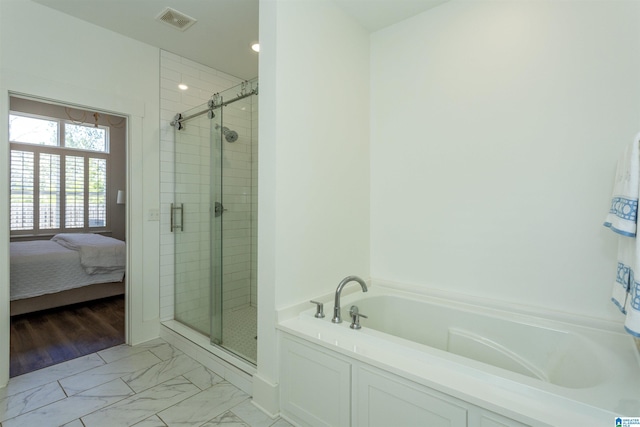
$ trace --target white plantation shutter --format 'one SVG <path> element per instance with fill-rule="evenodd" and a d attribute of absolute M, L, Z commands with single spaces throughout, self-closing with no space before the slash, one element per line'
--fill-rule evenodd
<path fill-rule="evenodd" d="M 61 200 L 60 173 L 61 172 L 60 163 L 60 156 L 55 154 L 41 153 L 39 157 L 39 229 L 60 229 Z"/>
<path fill-rule="evenodd" d="M 25 230 L 32 229 L 34 225 L 34 153 L 25 151 L 11 150 L 11 164 L 10 197 L 11 201 L 10 220 L 11 230 Z"/>
<path fill-rule="evenodd" d="M 85 182 L 84 173 L 84 158 L 75 156 L 65 156 L 65 228 L 84 228 L 84 212 L 85 208 L 84 201 L 84 186 Z"/>
<path fill-rule="evenodd" d="M 106 159 L 90 158 L 89 161 L 89 227 L 102 227 L 106 226 L 107 205 L 107 163 Z"/>

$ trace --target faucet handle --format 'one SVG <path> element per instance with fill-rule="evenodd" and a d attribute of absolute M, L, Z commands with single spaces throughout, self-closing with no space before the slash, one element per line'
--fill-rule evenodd
<path fill-rule="evenodd" d="M 312 300 L 310 302 L 317 305 L 316 310 L 317 310 L 315 315 L 314 316 L 314 317 L 319 318 L 323 318 L 325 317 L 323 309 L 323 303 Z"/>
<path fill-rule="evenodd" d="M 365 315 L 360 313 L 358 307 L 354 305 L 353 307 L 352 305 L 349 313 L 352 319 L 352 323 L 350 324 L 350 328 L 355 330 L 360 329 L 362 328 L 360 324 L 360 317 L 367 318 L 369 317 Z"/>

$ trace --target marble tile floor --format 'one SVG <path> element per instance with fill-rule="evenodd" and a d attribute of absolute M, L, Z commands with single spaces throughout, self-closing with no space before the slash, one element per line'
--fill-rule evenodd
<path fill-rule="evenodd" d="M 283 419 L 271 419 L 252 404 L 248 395 L 163 340 L 157 339 L 134 347 L 121 345 L 23 375 L 12 378 L 6 388 L 0 388 L 0 427 L 74 427 L 127 426 L 150 427 L 193 426 L 210 427 L 216 426 L 233 427 L 292 427 Z"/>

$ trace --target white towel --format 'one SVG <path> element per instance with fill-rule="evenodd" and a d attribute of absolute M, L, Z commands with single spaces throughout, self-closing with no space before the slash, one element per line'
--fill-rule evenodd
<path fill-rule="evenodd" d="M 640 134 L 638 134 L 630 145 L 621 156 L 618 162 L 610 210 L 603 224 L 619 235 L 618 252 L 618 263 L 616 279 L 613 286 L 612 300 L 625 316 L 625 329 L 632 335 L 640 338 L 640 283 L 635 280 L 640 278 L 640 259 L 640 242 L 637 237 L 638 200 L 640 196 Z"/>
<path fill-rule="evenodd" d="M 634 141 L 622 154 L 618 162 L 610 210 L 605 220 L 604 225 L 608 227 L 613 231 L 624 236 L 635 237 L 636 235 L 638 203 L 640 178 L 640 157 L 638 140 L 639 134 Z"/>

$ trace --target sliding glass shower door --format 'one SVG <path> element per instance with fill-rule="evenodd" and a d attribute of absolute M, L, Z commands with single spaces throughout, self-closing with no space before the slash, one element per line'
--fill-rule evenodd
<path fill-rule="evenodd" d="M 175 190 L 171 224 L 175 240 L 175 272 L 174 319 L 209 337 L 211 342 L 254 364 L 257 358 L 257 253 L 256 249 L 257 237 L 257 80 L 252 80 L 215 95 L 207 104 L 182 113 L 174 123 L 175 144 L 174 159 L 174 174 Z"/>
<path fill-rule="evenodd" d="M 216 212 L 222 201 L 222 158 L 220 138 L 216 136 L 216 126 L 221 126 L 221 114 L 210 119 L 206 114 L 194 117 L 175 127 L 174 176 L 175 186 L 174 203 L 171 210 L 171 224 L 175 240 L 175 301 L 174 315 L 175 319 L 195 330 L 210 337 L 213 343 L 218 344 L 222 343 L 222 216 Z M 183 113 L 184 118 L 201 111 L 202 106 Z"/>

